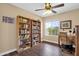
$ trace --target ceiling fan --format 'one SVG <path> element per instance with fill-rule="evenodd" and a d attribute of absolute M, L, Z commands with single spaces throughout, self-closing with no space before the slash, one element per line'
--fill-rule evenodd
<path fill-rule="evenodd" d="M 58 13 L 54 10 L 53 9 L 57 8 L 65 6 L 63 5 L 65 4 L 54 5 L 56 6 L 51 6 L 51 3 L 45 3 L 45 5 L 43 9 L 38 9 L 34 10 L 37 11 L 48 10 L 52 11 L 54 13 Z"/>

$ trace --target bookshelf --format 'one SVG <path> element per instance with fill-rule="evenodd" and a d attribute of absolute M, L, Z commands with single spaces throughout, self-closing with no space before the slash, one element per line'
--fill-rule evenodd
<path fill-rule="evenodd" d="M 41 25 L 40 21 L 38 21 L 32 20 L 32 44 L 33 46 L 41 42 L 41 26 L 39 25 Z"/>
<path fill-rule="evenodd" d="M 31 47 L 41 42 L 41 22 L 39 21 L 34 20 L 21 16 L 17 16 L 16 29 L 17 33 L 15 34 L 17 34 L 17 38 L 19 42 L 17 45 L 18 45 L 18 48 L 26 48 Z"/>
<path fill-rule="evenodd" d="M 18 25 L 17 28 L 18 32 L 17 32 L 19 44 L 18 45 L 19 48 L 26 48 L 31 47 L 31 23 L 30 25 L 31 21 L 31 20 L 27 18 L 20 16 L 16 17 L 18 18 L 17 25 Z"/>

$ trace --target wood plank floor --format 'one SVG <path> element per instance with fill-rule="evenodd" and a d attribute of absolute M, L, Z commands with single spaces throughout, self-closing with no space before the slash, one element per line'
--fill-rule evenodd
<path fill-rule="evenodd" d="M 62 56 L 62 54 L 61 49 L 57 46 L 51 44 L 45 43 L 41 43 L 33 47 L 18 53 L 16 52 L 11 53 L 9 54 L 4 55 L 6 56 Z M 69 56 L 68 53 L 67 55 Z M 66 55 L 66 54 L 65 53 L 65 55 Z"/>

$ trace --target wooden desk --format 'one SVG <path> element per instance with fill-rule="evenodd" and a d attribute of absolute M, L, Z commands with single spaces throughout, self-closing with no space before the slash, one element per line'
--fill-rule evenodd
<path fill-rule="evenodd" d="M 75 36 L 73 35 L 67 35 L 67 33 L 63 33 L 62 35 L 61 32 L 58 39 L 58 43 L 59 45 L 64 44 L 74 44 L 75 46 Z"/>
<path fill-rule="evenodd" d="M 76 25 L 75 28 L 75 34 L 77 35 L 73 36 L 67 36 L 69 39 L 72 38 L 71 40 L 75 45 L 75 56 L 79 56 L 79 25 Z M 61 38 L 59 34 L 58 44 L 59 43 L 60 45 L 60 38 Z M 74 39 L 73 40 L 73 38 L 74 38 Z"/>
<path fill-rule="evenodd" d="M 58 43 L 61 48 L 62 49 L 63 49 L 62 46 L 62 44 L 67 45 L 72 45 L 73 46 L 73 50 L 72 51 L 70 49 L 70 53 L 71 51 L 73 55 L 75 55 L 75 48 L 76 44 L 75 43 L 75 37 L 77 36 L 71 35 L 67 35 L 67 33 L 63 33 L 62 35 L 62 32 L 59 36 Z"/>

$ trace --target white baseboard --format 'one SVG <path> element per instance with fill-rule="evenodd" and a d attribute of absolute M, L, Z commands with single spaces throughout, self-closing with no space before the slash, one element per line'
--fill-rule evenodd
<path fill-rule="evenodd" d="M 0 56 L 13 52 L 17 50 L 16 48 L 14 49 L 12 49 L 2 53 L 0 53 Z"/>

